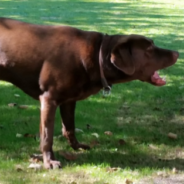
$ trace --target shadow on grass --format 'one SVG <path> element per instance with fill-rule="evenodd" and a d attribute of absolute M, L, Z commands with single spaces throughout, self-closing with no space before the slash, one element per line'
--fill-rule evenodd
<path fill-rule="evenodd" d="M 180 170 L 184 171 L 184 158 L 181 156 L 184 145 L 183 141 L 184 137 L 184 118 L 183 113 L 184 115 L 183 97 L 182 90 L 178 90 L 173 86 L 166 86 L 162 88 L 157 88 L 150 85 L 139 82 L 132 82 L 118 87 L 122 90 L 122 99 L 118 102 L 116 98 L 109 103 L 102 103 L 97 105 L 96 110 L 103 114 L 103 119 L 95 119 L 92 125 L 92 130 L 85 130 L 90 134 L 97 132 L 102 137 L 98 139 L 90 139 L 91 143 L 97 141 L 98 144 L 95 147 L 91 152 L 83 153 L 79 161 L 75 161 L 76 164 L 81 164 L 88 163 L 98 165 L 102 163 L 108 164 L 112 167 L 129 168 L 133 169 L 156 168 L 167 168 L 171 169 L 175 167 Z M 178 138 L 177 140 L 168 139 L 168 133 L 170 132 L 177 134 Z M 89 122 L 94 120 L 93 109 L 90 110 L 91 116 L 89 119 L 85 119 L 85 121 Z M 102 135 L 108 130 L 112 131 L 114 135 L 110 137 Z M 112 108 L 116 108 L 119 106 L 117 114 L 113 114 Z M 116 89 L 115 96 L 121 95 L 119 89 Z M 84 137 L 80 137 L 80 140 L 88 140 L 88 136 Z M 120 145 L 119 142 L 121 140 L 125 141 L 125 145 Z M 84 103 L 90 103 L 83 101 L 84 106 L 82 111 L 86 111 Z M 101 110 L 104 106 L 105 111 Z M 92 103 L 89 107 L 93 107 Z"/>
<path fill-rule="evenodd" d="M 89 144 L 94 141 L 98 141 L 99 145 L 95 146 L 91 151 L 79 153 L 79 159 L 71 162 L 67 162 L 56 152 L 57 158 L 61 159 L 63 166 L 77 164 L 77 165 L 90 164 L 101 165 L 102 163 L 110 165 L 112 167 L 139 169 L 148 167 L 153 168 L 171 168 L 176 167 L 180 170 L 184 170 L 184 160 L 177 158 L 177 154 L 169 158 L 162 155 L 158 156 L 159 148 L 156 154 L 151 151 L 145 150 L 145 147 L 149 147 L 149 144 L 170 146 L 172 148 L 176 148 L 176 152 L 180 152 L 181 147 L 184 146 L 183 139 L 184 139 L 183 130 L 183 119 L 177 119 L 176 112 L 180 112 L 179 117 L 183 112 L 182 104 L 181 106 L 172 106 L 172 104 L 177 102 L 171 100 L 169 104 L 167 100 L 171 96 L 163 91 L 173 92 L 174 88 L 167 86 L 159 89 L 140 82 L 133 82 L 136 83 L 132 85 L 130 84 L 118 85 L 119 89 L 115 89 L 114 94 L 110 101 L 101 98 L 101 94 L 79 103 L 76 115 L 76 127 L 82 128 L 85 132 L 83 135 L 78 135 L 80 141 L 86 140 Z M 0 119 L 0 123 L 1 127 L 0 131 L 1 141 L 0 147 L 2 152 L 6 152 L 6 157 L 19 160 L 24 159 L 32 153 L 38 152 L 39 141 L 38 143 L 32 138 L 16 138 L 17 133 L 23 134 L 27 133 L 34 134 L 38 133 L 39 121 L 39 114 L 38 103 L 26 96 L 20 91 L 12 86 L 1 86 L 1 92 L 11 96 L 4 101 L 5 105 L 12 100 L 18 104 L 21 102 L 27 102 L 27 105 L 34 105 L 37 107 L 30 109 L 22 109 L 1 107 L 1 111 L 2 115 Z M 174 130 L 178 136 L 178 141 L 168 140 L 167 133 Z M 56 119 L 55 135 L 58 136 L 61 128 L 59 123 L 60 119 L 58 113 Z M 61 142 L 56 141 L 62 149 L 71 150 L 63 137 Z M 123 96 L 126 96 L 126 101 L 122 98 L 119 103 L 116 97 L 120 95 L 118 90 L 123 90 Z M 114 134 L 112 137 L 104 136 L 103 131 L 111 130 Z M 96 132 L 100 135 L 100 139 L 97 139 L 90 134 Z M 17 99 L 14 97 L 14 93 L 19 93 L 22 99 Z M 126 144 L 122 145 L 118 144 L 120 139 L 125 140 Z M 86 128 L 87 123 L 91 125 L 93 129 L 87 130 Z M 134 90 L 131 88 L 135 88 L 134 93 L 129 93 L 128 90 Z M 118 112 L 112 108 L 117 108 L 119 105 Z M 144 91 L 145 92 L 144 96 L 140 97 Z M 168 154 L 169 150 L 168 150 L 163 154 Z M 135 96 L 137 96 L 137 100 L 135 101 Z M 148 85 L 147 89 L 143 88 Z M 98 115 L 103 113 L 103 116 Z M 94 116 L 95 111 L 97 115 Z M 161 96 L 165 93 L 164 97 Z M 183 100 L 179 98 L 178 100 Z"/>

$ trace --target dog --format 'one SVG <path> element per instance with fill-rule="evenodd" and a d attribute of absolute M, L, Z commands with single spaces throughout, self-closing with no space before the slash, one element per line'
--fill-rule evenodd
<path fill-rule="evenodd" d="M 62 133 L 67 139 L 72 148 L 76 150 L 80 148 L 89 149 L 89 146 L 79 143 L 75 136 L 75 128 L 74 115 L 76 102 L 84 99 L 91 95 L 95 94 L 102 89 L 108 94 L 112 84 L 129 82 L 134 80 L 138 80 L 149 83 L 156 86 L 162 86 L 166 84 L 166 81 L 160 77 L 157 71 L 172 65 L 176 62 L 179 56 L 178 52 L 157 47 L 151 39 L 140 35 L 109 35 L 97 32 L 89 31 L 85 31 L 75 28 L 67 26 L 59 26 L 37 25 L 7 18 L 0 18 L 0 79 L 9 82 L 13 84 L 35 99 L 40 101 L 41 106 L 40 115 L 40 148 L 43 155 L 43 159 L 44 167 L 48 169 L 61 166 L 60 162 L 55 160 L 52 148 L 53 140 L 54 118 L 57 107 L 59 107 L 62 120 Z"/>

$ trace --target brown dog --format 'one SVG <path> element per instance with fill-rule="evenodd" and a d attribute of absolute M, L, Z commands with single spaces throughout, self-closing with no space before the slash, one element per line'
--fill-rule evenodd
<path fill-rule="evenodd" d="M 78 142 L 75 136 L 74 114 L 76 101 L 84 99 L 91 95 L 96 93 L 104 87 L 106 91 L 111 89 L 108 84 L 122 83 L 134 80 L 139 80 L 147 82 L 157 86 L 163 86 L 166 82 L 158 75 L 157 70 L 162 69 L 174 64 L 179 56 L 178 52 L 159 48 L 155 46 L 152 40 L 143 36 L 135 35 L 105 35 L 101 33 L 84 31 L 74 28 L 66 26 L 48 26 L 34 25 L 6 18 L 0 18 L 0 80 L 4 80 L 12 83 L 21 89 L 30 96 L 40 101 L 41 105 L 41 113 L 40 134 L 41 140 L 40 147 L 43 154 L 43 159 L 45 168 L 51 168 L 56 166 L 60 166 L 60 162 L 55 161 L 52 149 L 53 139 L 54 118 L 57 106 L 59 106 L 63 122 L 63 134 L 68 140 L 71 146 L 75 149 L 82 148 L 87 149 L 89 147 Z"/>

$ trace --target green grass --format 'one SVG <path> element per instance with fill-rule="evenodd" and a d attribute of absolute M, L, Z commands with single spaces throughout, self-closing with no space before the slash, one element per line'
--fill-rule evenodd
<path fill-rule="evenodd" d="M 157 0 L 129 0 L 125 1 L 121 0 L 73 0 L 68 1 L 60 0 L 39 0 L 41 1 L 31 0 L 12 1 L 10 0 L 0 0 L 0 16 L 8 17 L 34 23 L 58 25 L 62 24 L 74 26 L 86 30 L 92 30 L 112 34 L 141 34 L 153 38 L 155 43 L 162 47 L 180 51 L 180 58 L 175 66 L 164 70 L 159 73 L 166 76 L 168 84 L 166 86 L 159 88 L 137 81 L 113 86 L 112 95 L 107 98 L 102 98 L 101 93 L 91 97 L 84 101 L 78 102 L 76 112 L 76 127 L 83 130 L 85 133 L 77 133 L 78 139 L 82 142 L 96 145 L 89 151 L 82 151 L 76 152 L 71 149 L 63 137 L 57 138 L 60 134 L 61 126 L 59 114 L 57 111 L 55 131 L 54 149 L 57 157 L 61 162 L 64 169 L 48 171 L 44 170 L 38 171 L 28 169 L 30 155 L 34 153 L 39 153 L 39 141 L 29 137 L 16 138 L 16 134 L 37 134 L 39 131 L 39 103 L 27 96 L 20 90 L 8 83 L 0 82 L 0 184 L 31 184 L 35 183 L 72 184 L 117 184 L 124 183 L 125 178 L 135 182 L 145 177 L 153 177 L 160 171 L 168 174 L 172 174 L 173 167 L 177 169 L 180 174 L 184 173 L 184 78 L 183 74 L 184 38 L 184 3 L 180 0 L 165 0 L 161 1 Z M 60 153 L 61 150 L 74 154 L 77 158 L 71 161 L 66 160 Z M 28 109 L 22 109 L 15 107 L 8 107 L 9 103 L 28 105 Z M 178 138 L 174 140 L 169 139 L 167 135 L 170 132 L 177 134 Z M 108 136 L 103 133 L 110 130 L 114 135 Z M 88 130 L 85 124 L 90 124 L 92 128 Z M 124 140 L 126 144 L 119 144 L 120 139 Z M 21 171 L 16 170 L 17 165 L 22 167 Z M 20 94 L 19 98 L 14 96 L 14 94 Z M 94 136 L 94 133 L 99 134 L 98 138 Z M 111 168 L 116 168 L 115 171 Z"/>

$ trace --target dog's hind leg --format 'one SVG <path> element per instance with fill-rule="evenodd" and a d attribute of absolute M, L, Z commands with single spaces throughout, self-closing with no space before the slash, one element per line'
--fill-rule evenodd
<path fill-rule="evenodd" d="M 67 103 L 60 105 L 60 113 L 63 121 L 62 123 L 63 127 L 62 129 L 63 137 L 64 135 L 67 139 L 69 143 L 74 150 L 76 150 L 80 148 L 85 149 L 89 149 L 90 147 L 88 145 L 82 144 L 78 142 L 75 136 L 75 110 L 76 102 L 69 102 L 71 103 Z"/>

